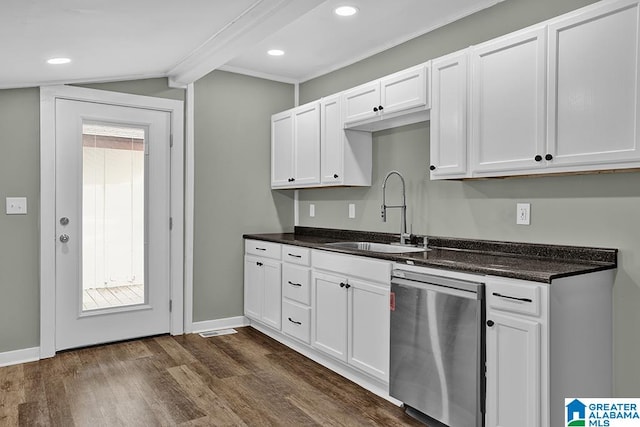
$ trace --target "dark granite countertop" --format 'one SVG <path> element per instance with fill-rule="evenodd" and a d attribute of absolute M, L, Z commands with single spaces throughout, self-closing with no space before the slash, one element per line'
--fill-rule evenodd
<path fill-rule="evenodd" d="M 386 243 L 398 241 L 398 234 L 303 227 L 296 227 L 294 233 L 244 234 L 245 238 L 306 247 L 403 263 L 411 263 L 415 265 L 464 272 L 507 277 L 538 282 L 549 283 L 554 279 L 617 268 L 617 249 L 566 246 L 437 237 L 428 236 L 428 246 L 432 250 L 425 252 L 393 254 L 332 247 L 325 244 L 342 241 L 368 241 Z M 418 236 L 412 241 L 418 245 L 422 245 L 422 237 Z"/>

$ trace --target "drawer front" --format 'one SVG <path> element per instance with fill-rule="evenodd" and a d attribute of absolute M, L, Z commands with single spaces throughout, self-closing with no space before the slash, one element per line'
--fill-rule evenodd
<path fill-rule="evenodd" d="M 284 263 L 282 273 L 282 286 L 283 296 L 289 299 L 308 305 L 310 304 L 311 287 L 310 284 L 310 269 L 289 264 Z"/>
<path fill-rule="evenodd" d="M 306 266 L 310 266 L 310 249 L 296 246 L 282 245 L 282 260 L 293 263 Z"/>
<path fill-rule="evenodd" d="M 541 298 L 540 285 L 534 284 L 515 282 L 505 282 L 488 280 L 486 287 L 487 306 L 491 309 L 502 310 L 534 316 L 540 316 Z"/>
<path fill-rule="evenodd" d="M 392 262 L 383 261 L 365 257 L 348 255 L 319 250 L 313 252 L 313 267 L 316 269 L 326 270 L 326 271 L 364 279 L 384 284 L 390 285 L 391 268 Z"/>
<path fill-rule="evenodd" d="M 245 253 L 275 259 L 281 259 L 281 245 L 276 243 L 255 240 L 245 239 Z"/>
<path fill-rule="evenodd" d="M 283 301 L 282 308 L 282 328 L 283 332 L 300 340 L 308 344 L 310 343 L 311 317 L 311 308 L 307 307 L 288 301 Z"/>

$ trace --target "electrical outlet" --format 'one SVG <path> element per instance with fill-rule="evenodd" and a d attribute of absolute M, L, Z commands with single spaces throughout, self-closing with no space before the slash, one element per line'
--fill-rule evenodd
<path fill-rule="evenodd" d="M 521 225 L 530 225 L 530 203 L 517 203 L 516 210 L 516 224 Z"/>
<path fill-rule="evenodd" d="M 350 203 L 349 206 L 349 211 L 348 215 L 351 219 L 355 218 L 356 214 L 355 213 L 355 205 L 354 203 Z"/>
<path fill-rule="evenodd" d="M 315 204 L 310 204 L 309 207 L 309 216 L 311 217 L 315 217 Z"/>

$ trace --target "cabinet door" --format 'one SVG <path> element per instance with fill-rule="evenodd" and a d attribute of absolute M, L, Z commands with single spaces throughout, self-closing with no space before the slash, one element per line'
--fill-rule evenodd
<path fill-rule="evenodd" d="M 379 107 L 381 102 L 380 95 L 380 82 L 377 80 L 346 91 L 342 95 L 342 103 L 344 110 L 344 123 L 350 123 L 372 118 L 378 116 Z"/>
<path fill-rule="evenodd" d="M 458 178 L 467 176 L 467 50 L 447 56 L 432 61 L 432 101 L 430 135 L 431 179 Z"/>
<path fill-rule="evenodd" d="M 318 101 L 296 108 L 294 111 L 294 178 L 293 184 L 297 185 L 311 185 L 320 183 L 320 109 Z"/>
<path fill-rule="evenodd" d="M 389 368 L 390 324 L 389 301 L 389 288 L 375 285 L 350 279 L 348 292 L 349 318 L 348 316 L 349 334 L 348 340 L 349 344 L 348 363 L 388 383 Z"/>
<path fill-rule="evenodd" d="M 380 79 L 381 103 L 383 109 L 381 113 L 386 114 L 418 107 L 426 106 L 427 102 L 427 70 L 425 65 L 420 65 L 394 74 Z"/>
<path fill-rule="evenodd" d="M 342 361 L 347 361 L 347 296 L 346 279 L 335 276 L 320 274 L 313 274 L 312 307 L 312 346 Z"/>
<path fill-rule="evenodd" d="M 475 177 L 478 172 L 488 174 L 492 172 L 539 168 L 544 165 L 543 158 L 546 153 L 545 102 L 546 49 L 545 42 L 545 27 L 539 27 L 512 35 L 472 48 L 472 106 L 471 113 L 472 121 L 471 144 L 473 155 L 472 170 Z"/>
<path fill-rule="evenodd" d="M 486 380 L 486 413 L 487 427 L 508 427 L 512 426 L 537 427 L 541 426 L 540 411 L 540 324 L 536 321 L 492 311 L 487 313 L 487 323 L 493 322 L 493 326 L 488 326 L 486 330 Z"/>
<path fill-rule="evenodd" d="M 342 124 L 340 96 L 336 95 L 323 99 L 321 103 L 321 180 L 322 184 L 339 184 L 343 182 L 344 176 L 344 144 L 345 132 Z"/>
<path fill-rule="evenodd" d="M 245 256 L 244 277 L 244 312 L 246 316 L 255 320 L 261 320 L 262 314 L 262 306 L 264 287 L 263 288 L 264 273 L 261 264 L 263 264 L 261 259 L 253 256 Z"/>
<path fill-rule="evenodd" d="M 276 329 L 281 330 L 281 306 L 282 302 L 281 285 L 281 263 L 274 261 L 265 259 L 260 261 L 264 264 L 261 267 L 263 271 L 263 301 L 262 314 L 261 318 L 262 322 Z"/>
<path fill-rule="evenodd" d="M 288 186 L 292 185 L 290 179 L 294 178 L 293 160 L 294 146 L 294 131 L 293 122 L 294 118 L 292 109 L 272 116 L 271 129 L 271 142 L 272 146 L 271 155 L 271 187 Z"/>
<path fill-rule="evenodd" d="M 638 57 L 639 7 L 636 1 L 624 1 L 606 3 L 589 11 L 552 22 L 549 26 L 549 34 L 548 135 L 549 153 L 553 159 L 547 162 L 549 167 L 580 165 L 598 165 L 615 167 L 616 162 L 640 160 L 640 150 L 638 146 L 638 95 L 640 88 L 638 77 Z"/>

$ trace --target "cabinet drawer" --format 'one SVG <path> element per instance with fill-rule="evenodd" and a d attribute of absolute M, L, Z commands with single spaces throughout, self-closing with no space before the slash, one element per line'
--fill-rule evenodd
<path fill-rule="evenodd" d="M 308 266 L 310 265 L 310 249 L 296 246 L 282 245 L 282 259 L 287 262 Z"/>
<path fill-rule="evenodd" d="M 281 245 L 276 243 L 255 240 L 245 239 L 245 253 L 270 258 L 277 259 L 281 259 Z"/>
<path fill-rule="evenodd" d="M 495 281 L 488 281 L 486 289 L 487 293 L 487 306 L 491 309 L 502 310 L 536 316 L 540 315 L 541 300 L 540 285 L 519 283 L 518 282 L 506 283 Z"/>
<path fill-rule="evenodd" d="M 314 269 L 320 269 L 335 273 L 356 277 L 384 284 L 390 284 L 391 268 L 391 262 L 376 260 L 371 258 L 334 253 L 320 250 L 313 251 L 313 265 Z"/>
<path fill-rule="evenodd" d="M 282 328 L 283 332 L 300 340 L 308 344 L 310 343 L 310 318 L 311 308 L 299 305 L 295 303 L 287 301 L 283 301 L 282 308 Z"/>
<path fill-rule="evenodd" d="M 296 266 L 285 263 L 283 264 L 282 287 L 283 296 L 289 299 L 308 305 L 310 304 L 310 269 L 303 267 Z"/>

